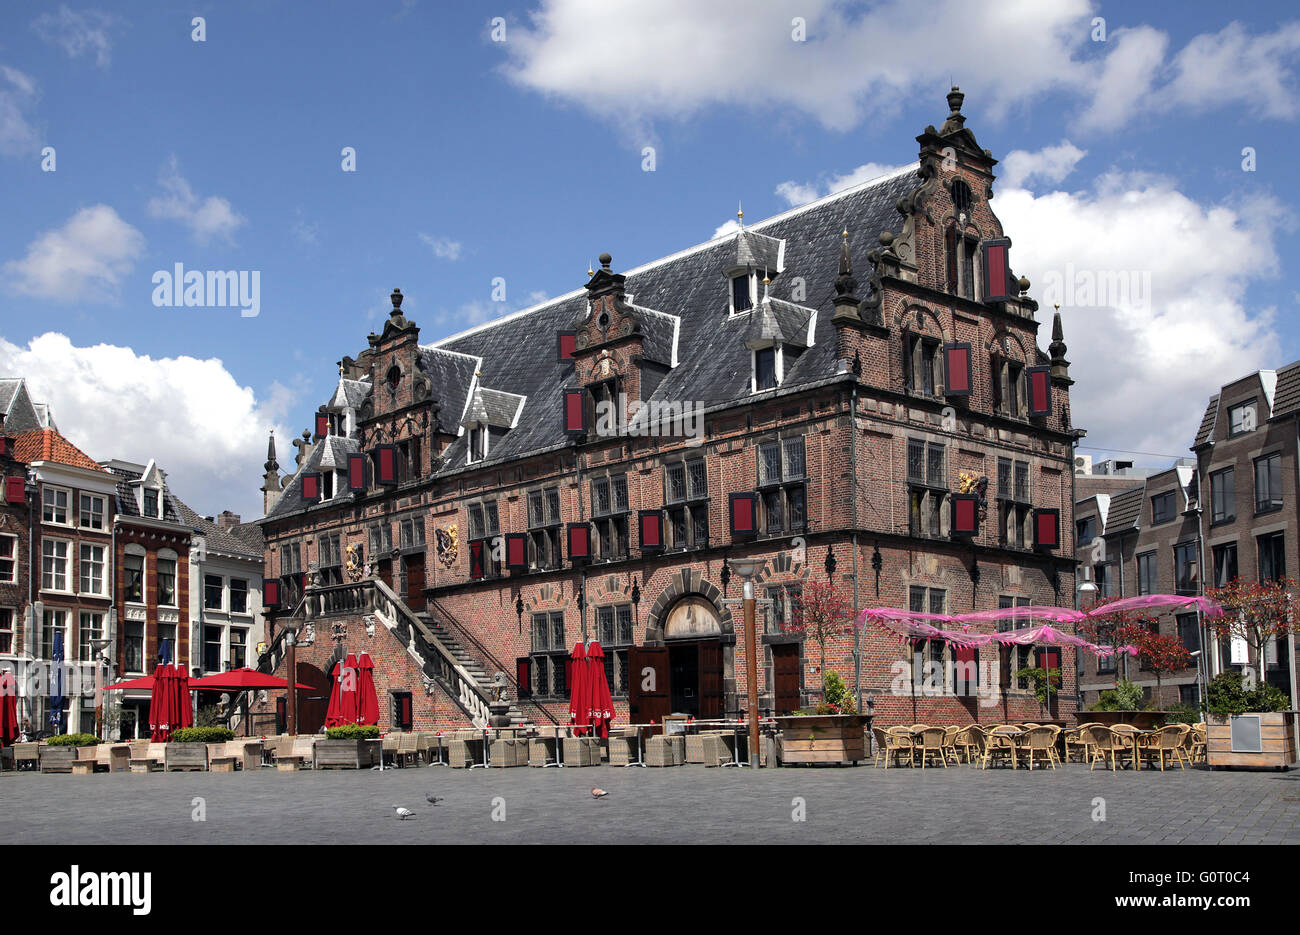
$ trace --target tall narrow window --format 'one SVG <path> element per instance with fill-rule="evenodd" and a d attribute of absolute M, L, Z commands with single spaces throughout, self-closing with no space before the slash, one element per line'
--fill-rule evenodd
<path fill-rule="evenodd" d="M 751 289 L 751 278 L 749 273 L 732 277 L 731 282 L 733 311 L 738 313 L 751 309 L 753 304 Z"/>
<path fill-rule="evenodd" d="M 1210 477 L 1212 508 L 1212 522 L 1217 523 L 1230 521 L 1235 518 L 1235 472 L 1233 468 L 1228 468 L 1212 473 Z"/>
<path fill-rule="evenodd" d="M 755 380 L 755 391 L 761 391 L 775 388 L 777 384 L 776 363 L 776 351 L 774 347 L 759 348 L 754 352 Z"/>
<path fill-rule="evenodd" d="M 1256 512 L 1263 513 L 1281 509 L 1283 505 L 1282 486 L 1282 466 L 1280 453 L 1275 452 L 1255 460 Z"/>

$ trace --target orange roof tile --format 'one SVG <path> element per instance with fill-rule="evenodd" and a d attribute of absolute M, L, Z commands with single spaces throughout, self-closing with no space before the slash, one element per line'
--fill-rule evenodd
<path fill-rule="evenodd" d="M 104 470 L 101 466 L 65 438 L 55 429 L 48 428 L 18 433 L 13 437 L 13 456 L 16 460 L 28 463 L 36 461 L 47 461 L 96 470 Z"/>

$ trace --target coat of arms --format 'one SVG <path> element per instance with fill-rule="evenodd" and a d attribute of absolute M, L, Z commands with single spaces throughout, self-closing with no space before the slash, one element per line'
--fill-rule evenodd
<path fill-rule="evenodd" d="M 353 582 L 360 581 L 363 575 L 363 570 L 361 561 L 360 548 L 358 544 L 348 545 L 346 553 L 347 557 L 346 567 L 349 579 Z"/>
<path fill-rule="evenodd" d="M 453 524 L 445 528 L 436 528 L 436 540 L 437 556 L 441 564 L 449 569 L 455 565 L 458 557 L 458 534 L 457 525 Z"/>

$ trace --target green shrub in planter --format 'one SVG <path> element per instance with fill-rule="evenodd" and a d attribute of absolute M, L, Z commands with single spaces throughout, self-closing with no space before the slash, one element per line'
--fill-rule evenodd
<path fill-rule="evenodd" d="M 1209 713 L 1222 716 L 1228 716 L 1250 712 L 1272 712 L 1290 710 L 1289 697 L 1274 686 L 1266 683 L 1249 690 L 1244 687 L 1241 674 L 1235 671 L 1227 671 L 1209 681 L 1205 706 Z"/>
<path fill-rule="evenodd" d="M 85 733 L 75 733 L 71 734 L 63 734 L 50 737 L 47 743 L 52 746 L 66 746 L 79 747 L 94 746 L 99 743 L 98 738 L 91 734 Z"/>
<path fill-rule="evenodd" d="M 1130 711 L 1143 710 L 1143 693 L 1141 688 L 1133 683 L 1126 680 L 1120 680 L 1114 689 L 1103 690 L 1099 695 L 1098 701 L 1092 706 L 1091 710 L 1098 711 Z"/>
<path fill-rule="evenodd" d="M 1183 724 L 1192 725 L 1198 723 L 1203 719 L 1201 713 L 1194 705 L 1179 703 L 1165 706 L 1165 724 Z"/>
<path fill-rule="evenodd" d="M 379 726 L 373 725 L 346 724 L 326 729 L 326 739 L 337 740 L 350 740 L 375 739 L 380 736 Z"/>
<path fill-rule="evenodd" d="M 220 743 L 233 740 L 235 735 L 229 728 L 210 726 L 183 728 L 172 731 L 171 736 L 171 742 L 178 743 L 194 742 L 205 743 Z"/>

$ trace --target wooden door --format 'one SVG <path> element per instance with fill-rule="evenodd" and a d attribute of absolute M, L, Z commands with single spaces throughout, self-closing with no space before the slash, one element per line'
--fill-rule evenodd
<path fill-rule="evenodd" d="M 698 664 L 701 718 L 721 718 L 723 714 L 723 657 L 721 643 L 717 641 L 706 641 L 699 644 L 699 660 Z"/>
<path fill-rule="evenodd" d="M 664 716 L 670 712 L 670 677 L 669 650 L 665 647 L 633 647 L 629 650 L 629 707 L 631 722 L 639 724 L 655 723 L 662 726 Z"/>
<path fill-rule="evenodd" d="M 801 694 L 800 663 L 799 645 L 796 643 L 772 644 L 774 692 L 774 706 L 776 715 L 787 715 L 800 707 Z"/>
<path fill-rule="evenodd" d="M 410 609 L 418 613 L 425 610 L 425 585 L 425 557 L 423 553 L 413 553 L 404 556 L 405 576 L 405 601 Z"/>
<path fill-rule="evenodd" d="M 380 580 L 392 590 L 393 585 L 393 572 L 391 559 L 384 559 L 377 562 L 377 575 Z"/>
<path fill-rule="evenodd" d="M 297 681 L 306 687 L 297 691 L 297 729 L 299 734 L 317 733 L 321 730 L 326 716 L 331 688 L 331 680 L 327 674 L 312 664 L 299 661 L 297 665 Z"/>

